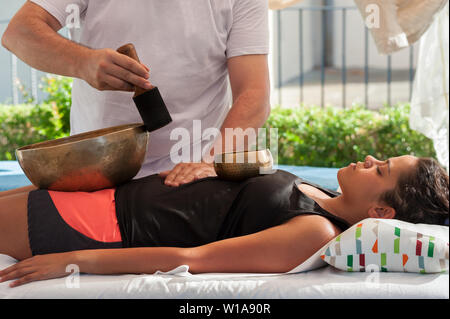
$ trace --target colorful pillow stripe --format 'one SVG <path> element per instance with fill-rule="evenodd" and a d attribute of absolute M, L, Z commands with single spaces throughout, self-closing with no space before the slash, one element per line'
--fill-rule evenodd
<path fill-rule="evenodd" d="M 377 219 L 369 218 L 353 226 L 335 238 L 322 248 L 321 258 L 333 267 L 349 272 L 358 271 L 363 272 L 367 269 L 383 272 L 399 272 L 436 273 L 448 271 L 449 251 L 448 226 L 413 224 L 395 220 Z"/>

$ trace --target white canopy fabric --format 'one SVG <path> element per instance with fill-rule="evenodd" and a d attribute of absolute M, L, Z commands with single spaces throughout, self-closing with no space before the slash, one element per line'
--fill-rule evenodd
<path fill-rule="evenodd" d="M 433 20 L 434 15 L 444 7 L 448 0 L 354 0 L 359 9 L 371 32 L 377 46 L 378 50 L 381 54 L 390 54 L 404 48 L 409 46 L 417 41 L 428 28 Z M 269 0 L 269 8 L 273 10 L 279 10 L 293 5 L 299 3 L 304 0 Z M 378 22 L 374 26 L 372 22 Z"/>
<path fill-rule="evenodd" d="M 411 104 L 410 127 L 422 133 L 426 136 L 433 140 L 439 162 L 449 171 L 449 5 L 448 4 L 438 13 L 430 27 L 421 39 L 420 46 L 418 65 L 416 73 Z"/>
<path fill-rule="evenodd" d="M 419 40 L 424 33 L 429 27 L 433 20 L 434 15 L 444 7 L 448 0 L 354 0 L 359 9 L 363 17 L 368 23 L 379 52 L 382 54 L 390 54 L 409 46 Z M 379 25 L 372 28 L 371 24 L 373 16 L 379 12 Z"/>

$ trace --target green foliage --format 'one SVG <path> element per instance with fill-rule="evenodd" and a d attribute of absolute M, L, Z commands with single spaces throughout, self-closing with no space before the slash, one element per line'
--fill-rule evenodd
<path fill-rule="evenodd" d="M 25 89 L 21 84 L 19 88 L 25 100 L 28 104 L 16 105 L 0 105 L 0 160 L 16 160 L 15 155 L 15 149 L 27 145 L 43 141 L 64 137 L 70 135 L 70 115 L 72 78 L 57 76 L 47 76 L 42 79 L 41 86 L 41 90 L 48 94 L 46 100 L 41 104 L 34 104 L 30 94 Z"/>
<path fill-rule="evenodd" d="M 33 105 L 35 104 L 28 104 L 24 105 L 0 105 L 0 160 L 15 160 L 15 149 L 19 147 L 50 139 L 66 136 L 61 129 L 62 125 L 55 108 L 47 104 Z"/>
<path fill-rule="evenodd" d="M 409 154 L 419 156 L 436 157 L 432 141 L 421 134 L 409 128 L 409 116 L 410 106 L 405 104 L 392 107 L 386 107 L 378 112 L 370 111 L 358 106 L 344 110 L 331 107 L 323 109 L 319 107 L 306 107 L 295 109 L 289 109 L 277 107 L 272 110 L 271 115 L 266 123 L 264 128 L 278 128 L 278 164 L 325 167 L 342 167 L 347 165 L 351 162 L 359 161 L 369 154 L 382 159 L 394 156 Z"/>
<path fill-rule="evenodd" d="M 51 75 L 43 78 L 41 88 L 42 91 L 48 94 L 48 96 L 44 102 L 45 104 L 49 104 L 55 109 L 60 120 L 62 134 L 70 135 L 70 111 L 72 100 L 71 94 L 72 88 L 72 78 Z"/>

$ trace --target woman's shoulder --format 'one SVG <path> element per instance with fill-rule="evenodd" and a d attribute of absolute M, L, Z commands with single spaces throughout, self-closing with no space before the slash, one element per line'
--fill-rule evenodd
<path fill-rule="evenodd" d="M 312 214 L 308 214 L 304 215 L 300 215 L 292 218 L 285 223 L 290 225 L 299 229 L 299 231 L 303 231 L 304 229 L 308 229 L 311 236 L 315 237 L 314 239 L 328 242 L 340 234 L 343 231 L 337 226 L 329 219 L 324 216 L 320 215 Z"/>

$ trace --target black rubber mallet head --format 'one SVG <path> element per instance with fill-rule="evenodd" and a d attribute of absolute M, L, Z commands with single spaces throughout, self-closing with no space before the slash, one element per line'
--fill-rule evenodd
<path fill-rule="evenodd" d="M 148 90 L 146 90 L 135 86 L 135 94 L 133 98 L 135 104 L 146 127 L 147 131 L 151 132 L 163 127 L 172 122 L 171 116 L 157 87 L 154 87 Z M 128 56 L 139 62 L 140 62 L 137 53 L 133 44 L 126 44 L 118 49 L 117 52 Z"/>

